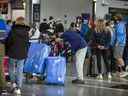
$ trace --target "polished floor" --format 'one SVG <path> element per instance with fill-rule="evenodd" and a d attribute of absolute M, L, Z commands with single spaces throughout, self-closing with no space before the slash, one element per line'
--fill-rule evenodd
<path fill-rule="evenodd" d="M 67 68 L 68 69 L 67 72 L 67 76 L 65 84 L 65 86 L 56 86 L 41 84 L 30 83 L 29 81 L 29 83 L 25 83 L 23 86 L 22 92 L 22 96 L 128 96 L 128 78 L 126 79 L 113 78 L 110 82 L 110 80 L 106 80 L 106 79 L 102 81 L 98 80 L 94 78 L 89 78 L 85 76 L 85 82 L 87 82 L 83 85 L 77 84 L 73 84 L 71 83 L 72 77 L 70 77 L 74 74 L 70 71 L 72 70 L 70 64 Z M 13 94 L 11 95 L 7 95 L 10 96 L 16 96 Z M 85 74 L 87 73 L 85 72 L 84 72 Z"/>
<path fill-rule="evenodd" d="M 66 86 L 56 86 L 41 84 L 35 84 L 31 83 L 27 84 L 24 84 L 22 91 L 22 96 L 128 96 L 128 87 L 126 89 L 120 88 L 114 88 L 114 86 L 118 86 L 123 85 L 128 86 L 127 83 L 128 85 L 128 81 L 124 79 L 118 79 L 116 78 L 111 81 L 106 81 L 108 80 L 101 81 L 91 78 L 92 79 L 88 78 L 85 78 L 85 82 L 87 82 L 83 85 L 73 84 L 71 82 L 71 77 L 68 77 L 66 82 L 65 85 Z M 11 96 L 15 96 L 13 95 L 8 95 Z"/>

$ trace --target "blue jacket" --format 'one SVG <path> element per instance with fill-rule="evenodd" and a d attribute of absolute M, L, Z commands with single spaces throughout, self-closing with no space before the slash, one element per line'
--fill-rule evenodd
<path fill-rule="evenodd" d="M 11 26 L 10 25 L 6 25 L 6 31 L 8 34 L 11 30 Z"/>
<path fill-rule="evenodd" d="M 116 24 L 115 29 L 115 44 L 118 44 L 120 46 L 125 46 L 126 42 L 126 27 L 124 22 L 120 22 Z"/>
<path fill-rule="evenodd" d="M 0 31 L 6 31 L 6 23 L 4 19 L 0 19 Z"/>
<path fill-rule="evenodd" d="M 86 34 L 89 30 L 88 24 L 82 24 L 81 29 L 80 35 L 84 38 L 85 38 Z"/>
<path fill-rule="evenodd" d="M 62 39 L 63 37 L 64 41 L 67 41 L 71 46 L 72 52 L 75 54 L 78 50 L 86 47 L 87 45 L 85 40 L 81 37 L 79 33 L 70 31 L 66 31 L 68 32 L 64 32 L 62 36 Z"/>

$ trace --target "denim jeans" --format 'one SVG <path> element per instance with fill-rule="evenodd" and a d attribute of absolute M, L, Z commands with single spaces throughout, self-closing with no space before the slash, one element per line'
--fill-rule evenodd
<path fill-rule="evenodd" d="M 18 60 L 10 58 L 9 61 L 9 73 L 10 79 L 12 83 L 16 83 L 17 85 L 17 87 L 21 88 L 22 87 L 23 79 L 23 68 L 25 59 L 24 61 L 24 59 L 20 60 Z"/>

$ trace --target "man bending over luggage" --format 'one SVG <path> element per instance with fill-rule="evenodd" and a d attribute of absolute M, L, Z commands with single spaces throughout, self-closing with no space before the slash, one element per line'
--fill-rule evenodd
<path fill-rule="evenodd" d="M 75 58 L 75 62 L 74 66 L 75 64 L 74 68 L 75 74 L 75 78 L 72 82 L 72 83 L 77 84 L 84 84 L 85 82 L 84 83 L 83 69 L 84 61 L 86 54 L 87 50 L 87 46 L 86 41 L 79 35 L 80 34 L 76 32 L 76 28 L 74 23 L 71 23 L 69 30 L 63 33 L 61 33 L 59 34 L 61 38 L 62 38 L 64 42 L 68 42 L 70 44 L 72 51 L 73 54 Z M 57 41 L 60 41 L 60 39 L 57 39 Z"/>

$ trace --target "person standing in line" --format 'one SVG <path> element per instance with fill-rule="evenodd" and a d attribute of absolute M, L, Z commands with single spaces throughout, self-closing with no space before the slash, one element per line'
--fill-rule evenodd
<path fill-rule="evenodd" d="M 126 77 L 124 76 L 128 75 L 125 71 L 124 73 L 125 64 L 123 58 L 124 46 L 125 48 L 126 42 L 126 30 L 125 21 L 124 23 L 123 18 L 121 14 L 117 14 L 115 17 L 116 24 L 115 27 L 115 40 L 114 53 L 114 57 L 116 60 L 117 71 L 117 75 L 120 77 Z"/>
<path fill-rule="evenodd" d="M 83 38 L 85 38 L 87 33 L 88 31 L 89 33 L 89 29 L 88 20 L 83 20 L 82 25 L 81 23 L 81 28 L 80 33 Z"/>
<path fill-rule="evenodd" d="M 68 28 L 68 23 L 69 19 L 68 21 L 68 15 L 66 13 L 64 16 L 63 22 L 64 26 L 64 30 L 65 32 Z"/>
<path fill-rule="evenodd" d="M 111 41 L 110 45 L 111 59 L 111 68 L 114 73 L 115 71 L 115 66 L 116 66 L 113 54 L 113 52 L 115 41 L 115 27 L 114 29 L 115 26 L 114 21 L 110 20 L 112 21 L 107 21 L 106 24 L 106 30 L 111 33 Z"/>
<path fill-rule="evenodd" d="M 127 20 L 126 27 L 126 46 L 125 47 L 123 56 L 125 64 L 125 70 L 128 71 L 128 22 Z"/>
<path fill-rule="evenodd" d="M 97 60 L 98 73 L 99 75 L 97 77 L 98 79 L 103 80 L 103 75 L 104 73 L 102 71 L 102 56 L 106 67 L 108 79 L 111 79 L 112 77 L 111 73 L 110 58 L 110 52 L 109 50 L 111 38 L 110 32 L 106 30 L 106 28 L 105 23 L 103 19 L 98 19 L 96 22 L 96 26 L 94 32 L 93 31 L 92 42 L 92 48 L 93 48 L 92 50 L 93 54 L 96 54 Z"/>
<path fill-rule="evenodd" d="M 6 40 L 6 46 L 8 50 L 7 51 L 7 56 L 9 56 L 9 74 L 11 81 L 14 91 L 14 93 L 18 94 L 19 95 L 21 94 L 21 90 L 23 82 L 23 70 L 24 62 L 27 56 L 28 51 L 29 37 L 29 30 L 30 30 L 29 26 L 27 26 L 25 25 L 25 21 L 23 17 L 18 17 L 16 20 L 15 24 L 13 25 L 11 30 Z"/>
<path fill-rule="evenodd" d="M 76 17 L 76 21 L 75 24 L 77 32 L 80 33 L 81 29 L 82 22 L 82 18 L 83 17 L 80 16 Z"/>

